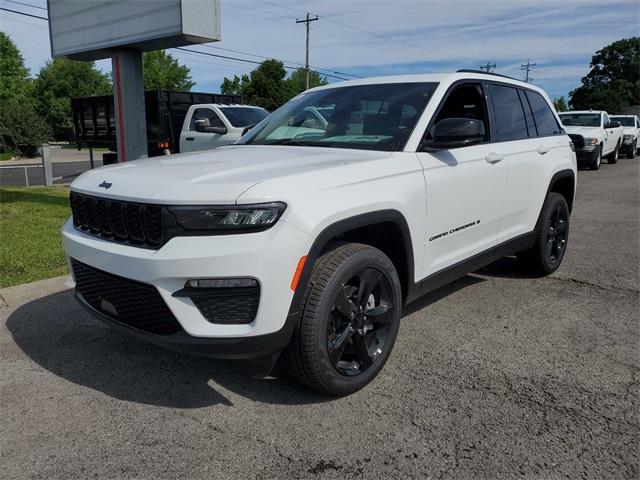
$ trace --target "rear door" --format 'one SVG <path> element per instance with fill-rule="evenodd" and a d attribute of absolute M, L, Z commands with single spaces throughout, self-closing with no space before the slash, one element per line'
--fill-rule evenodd
<path fill-rule="evenodd" d="M 193 110 L 190 119 L 188 116 L 185 122 L 185 128 L 181 131 L 180 140 L 180 152 L 186 152 L 210 149 L 214 148 L 224 143 L 224 134 L 220 133 L 202 132 L 197 130 L 197 120 L 203 120 L 208 121 L 210 127 L 222 127 L 227 128 L 225 124 L 212 107 L 198 107 Z"/>
<path fill-rule="evenodd" d="M 425 146 L 429 141 L 437 123 L 446 118 L 470 118 L 480 120 L 485 124 L 485 138 L 483 143 L 454 149 L 431 151 L 419 151 L 417 155 L 423 167 L 426 184 L 427 207 L 424 272 L 427 276 L 488 250 L 496 244 L 506 188 L 506 168 L 502 155 L 490 141 L 490 124 L 484 88 L 481 82 L 466 81 L 455 84 L 445 96 L 425 134 Z"/>
<path fill-rule="evenodd" d="M 502 242 L 534 230 L 548 186 L 548 180 L 554 167 L 563 163 L 562 157 L 568 157 L 569 153 L 568 141 L 547 100 L 537 92 L 505 84 L 493 84 L 489 90 L 496 138 L 504 142 L 508 173 L 508 177 L 504 216 L 500 228 L 499 237 Z"/>

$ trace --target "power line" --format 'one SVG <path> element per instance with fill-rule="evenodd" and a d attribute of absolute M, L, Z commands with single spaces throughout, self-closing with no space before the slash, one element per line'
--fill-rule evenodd
<path fill-rule="evenodd" d="M 212 57 L 233 60 L 241 62 L 254 64 L 258 65 L 262 63 L 258 61 L 222 55 L 199 51 L 181 47 L 178 47 L 173 49 L 188 52 L 195 53 Z M 322 75 L 332 78 L 343 80 L 349 80 L 346 78 L 333 75 L 322 73 Z M 283 64 L 284 69 L 297 70 L 299 67 Z"/>
<path fill-rule="evenodd" d="M 2 7 L 0 7 L 0 10 L 6 11 L 12 13 L 26 16 L 40 19 L 45 20 L 49 20 L 47 19 L 49 18 L 36 15 L 18 11 Z"/>
<path fill-rule="evenodd" d="M 4 0 L 11 3 L 12 3 L 29 7 L 42 10 L 47 11 L 47 8 L 35 5 L 28 3 L 21 2 L 14 0 Z"/>
<path fill-rule="evenodd" d="M 307 11 L 305 19 L 301 20 L 296 19 L 296 24 L 304 23 L 306 27 L 306 51 L 305 60 L 306 82 L 306 89 L 308 90 L 310 86 L 309 56 L 309 41 L 310 27 L 310 23 L 319 19 L 317 15 L 312 19 Z"/>
<path fill-rule="evenodd" d="M 235 53 L 252 57 L 258 58 L 266 60 L 274 58 L 272 57 L 265 56 L 227 48 L 220 47 L 208 44 L 202 44 L 201 46 L 208 48 L 213 49 Z M 327 71 L 334 74 L 347 76 L 359 78 L 363 78 L 361 76 L 345 72 L 338 71 L 322 67 L 310 65 L 311 69 L 316 71 L 319 73 L 323 73 L 320 71 Z M 303 67 L 305 64 L 293 61 L 284 59 L 278 59 L 283 62 Z"/>

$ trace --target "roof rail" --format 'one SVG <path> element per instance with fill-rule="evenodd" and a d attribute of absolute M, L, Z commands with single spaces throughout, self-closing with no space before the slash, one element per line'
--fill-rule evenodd
<path fill-rule="evenodd" d="M 460 69 L 455 73 L 472 73 L 489 75 L 501 77 L 510 79 L 512 80 L 521 81 L 521 80 L 505 75 L 492 72 L 486 72 L 482 70 L 470 69 Z"/>

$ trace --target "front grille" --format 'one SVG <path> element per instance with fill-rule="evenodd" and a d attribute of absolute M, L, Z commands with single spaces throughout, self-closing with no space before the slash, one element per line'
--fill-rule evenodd
<path fill-rule="evenodd" d="M 221 288 L 209 289 L 205 292 L 196 292 L 191 296 L 191 300 L 201 313 L 210 323 L 219 324 L 246 324 L 250 323 L 255 319 L 259 304 L 260 290 L 259 286 L 251 287 Z"/>
<path fill-rule="evenodd" d="M 76 290 L 91 307 L 112 319 L 118 322 L 145 332 L 157 335 L 171 335 L 182 330 L 180 325 L 158 292 L 153 286 L 114 275 L 94 268 L 72 259 L 71 263 L 76 283 Z"/>
<path fill-rule="evenodd" d="M 71 192 L 70 201 L 73 217 L 74 227 L 86 233 L 120 243 L 130 244 L 141 247 L 155 249 L 160 248 L 163 243 L 163 207 L 156 205 L 145 204 L 113 200 Z"/>

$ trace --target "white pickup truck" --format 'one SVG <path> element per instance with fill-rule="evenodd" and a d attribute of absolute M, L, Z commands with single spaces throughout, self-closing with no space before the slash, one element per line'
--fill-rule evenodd
<path fill-rule="evenodd" d="M 210 149 L 234 143 L 253 126 L 260 122 L 270 114 L 264 109 L 256 106 L 240 105 L 199 104 L 190 106 L 186 114 L 180 136 L 180 153 Z"/>
<path fill-rule="evenodd" d="M 624 136 L 621 149 L 621 153 L 626 154 L 628 158 L 634 158 L 636 154 L 640 154 L 640 118 L 636 115 L 618 115 L 610 117 L 613 121 L 620 122 L 623 128 Z"/>
<path fill-rule="evenodd" d="M 583 138 L 584 142 L 576 142 L 576 152 L 579 166 L 583 166 L 595 170 L 599 169 L 603 157 L 607 158 L 608 163 L 615 164 L 618 159 L 623 137 L 623 129 L 618 122 L 613 122 L 606 111 L 574 111 L 564 112 L 559 114 L 566 133 L 572 135 L 579 135 Z"/>

